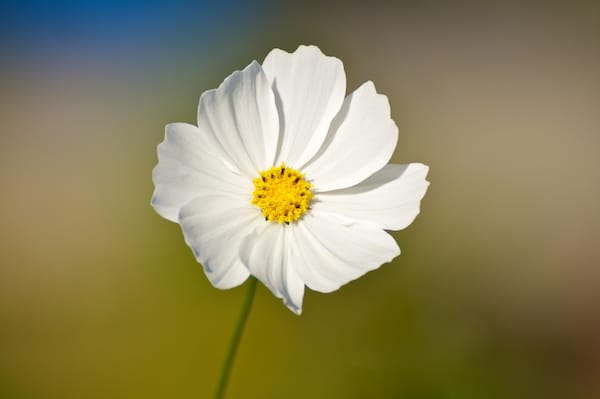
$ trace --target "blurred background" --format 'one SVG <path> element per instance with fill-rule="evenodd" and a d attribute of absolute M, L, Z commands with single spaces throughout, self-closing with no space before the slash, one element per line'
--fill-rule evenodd
<path fill-rule="evenodd" d="M 404 253 L 393 262 L 329 295 L 306 291 L 303 316 L 297 317 L 260 285 L 227 393 L 230 398 L 405 398 L 417 399 L 510 398 L 600 398 L 600 123 L 600 5 L 596 2 L 399 2 L 395 3 L 243 1 L 25 1 L 0 4 L 0 356 L 0 398 L 202 398 L 211 396 L 246 287 L 223 291 L 212 288 L 184 242 L 178 226 L 159 217 L 149 205 L 157 144 L 163 140 L 164 124 L 175 121 L 194 123 L 199 95 L 254 59 L 260 62 L 274 46 L 291 52 L 300 44 L 313 44 L 344 61 L 350 92 L 369 79 L 388 97 L 401 135 L 393 161 L 430 164 L 430 189 L 422 204 L 422 212 L 413 225 L 395 235 Z"/>

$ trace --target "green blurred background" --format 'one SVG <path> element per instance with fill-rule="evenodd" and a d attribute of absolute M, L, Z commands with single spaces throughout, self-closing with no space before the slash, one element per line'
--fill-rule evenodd
<path fill-rule="evenodd" d="M 203 398 L 211 396 L 245 289 L 223 291 L 212 288 L 184 242 L 178 226 L 159 217 L 149 205 L 152 190 L 151 173 L 166 122 L 194 122 L 200 92 L 216 87 L 228 74 L 278 47 L 292 52 L 299 44 L 313 44 L 344 61 L 350 92 L 369 79 L 388 97 L 401 135 L 393 161 L 430 164 L 430 188 L 415 224 L 395 235 L 404 253 L 397 260 L 329 295 L 306 291 L 303 316 L 297 317 L 260 285 L 228 391 L 230 398 L 409 398 L 413 399 L 514 398 L 600 398 L 600 211 L 600 8 L 597 2 L 412 2 L 384 3 L 252 2 L 26 1 L 0 5 L 0 182 L 0 398 Z"/>

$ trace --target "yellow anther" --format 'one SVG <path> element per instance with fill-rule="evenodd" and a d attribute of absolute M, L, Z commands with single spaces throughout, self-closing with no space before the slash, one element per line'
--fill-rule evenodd
<path fill-rule="evenodd" d="M 285 223 L 289 223 L 297 220 L 308 210 L 310 201 L 313 196 L 310 190 L 312 186 L 304 179 L 304 175 L 292 168 L 287 168 L 283 162 L 280 166 L 276 167 L 260 172 L 260 176 L 253 180 L 255 188 L 251 203 L 256 205 L 261 208 L 263 216 L 269 221 L 276 221 L 280 224 Z"/>

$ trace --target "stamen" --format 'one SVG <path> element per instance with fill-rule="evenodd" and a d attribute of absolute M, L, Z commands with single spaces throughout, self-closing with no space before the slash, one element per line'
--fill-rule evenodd
<path fill-rule="evenodd" d="M 312 186 L 304 179 L 304 175 L 292 168 L 287 168 L 283 162 L 280 166 L 276 167 L 260 172 L 260 176 L 253 180 L 255 188 L 251 203 L 256 205 L 261 208 L 264 217 L 266 221 L 276 221 L 280 224 L 285 223 L 287 226 L 291 222 L 298 220 L 309 208 L 309 203 L 313 195 L 310 190 Z"/>

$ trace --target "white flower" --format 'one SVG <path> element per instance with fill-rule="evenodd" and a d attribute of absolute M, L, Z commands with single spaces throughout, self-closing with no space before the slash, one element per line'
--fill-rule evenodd
<path fill-rule="evenodd" d="M 203 267 L 208 278 L 215 287 L 225 289 L 241 285 L 251 274 L 260 280 L 295 313 L 300 314 L 305 286 L 320 292 L 330 292 L 393 259 L 401 252 L 395 241 L 385 230 L 399 230 L 408 226 L 419 213 L 419 204 L 429 184 L 425 179 L 429 168 L 422 164 L 388 164 L 397 142 L 397 128 L 391 117 L 387 97 L 377 93 L 372 82 L 366 82 L 345 98 L 346 80 L 342 62 L 337 58 L 325 56 L 316 46 L 300 46 L 293 54 L 274 48 L 261 65 L 254 61 L 243 70 L 232 73 L 217 89 L 204 92 L 199 101 L 198 126 L 182 123 L 167 124 L 165 139 L 158 147 L 159 162 L 153 172 L 154 191 L 152 206 L 162 217 L 180 224 L 186 241 Z"/>

